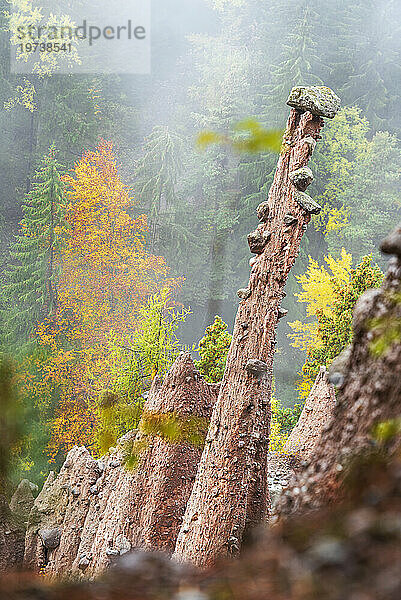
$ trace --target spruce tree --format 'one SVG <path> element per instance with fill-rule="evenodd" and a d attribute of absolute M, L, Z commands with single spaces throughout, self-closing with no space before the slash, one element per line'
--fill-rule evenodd
<path fill-rule="evenodd" d="M 20 223 L 19 231 L 10 247 L 10 263 L 4 274 L 5 281 L 1 315 L 4 326 L 5 340 L 9 343 L 27 341 L 38 322 L 44 317 L 54 312 L 57 305 L 57 289 L 56 285 L 57 271 L 55 256 L 60 237 L 59 230 L 62 221 L 66 200 L 62 175 L 62 168 L 56 159 L 54 147 L 51 147 L 48 153 L 42 160 L 40 167 L 36 172 L 32 189 L 25 197 L 23 204 L 23 217 Z"/>
<path fill-rule="evenodd" d="M 299 85 L 322 85 L 322 80 L 327 69 L 324 65 L 324 56 L 321 52 L 320 47 L 321 22 L 319 8 L 314 1 L 310 0 L 306 2 L 286 3 L 279 2 L 275 9 L 276 17 L 280 20 L 281 27 L 272 23 L 276 33 L 280 35 L 280 29 L 286 24 L 281 42 L 282 53 L 273 61 L 270 67 L 270 76 L 268 84 L 264 88 L 262 104 L 264 120 L 270 126 L 283 126 L 285 111 L 285 102 L 292 87 Z"/>
<path fill-rule="evenodd" d="M 152 251 L 159 249 L 161 220 L 165 222 L 165 218 L 161 219 L 161 214 L 165 215 L 171 208 L 177 197 L 177 182 L 182 166 L 182 141 L 180 137 L 166 126 L 156 126 L 145 141 L 141 159 L 137 161 L 134 176 L 133 188 L 141 204 L 147 211 L 150 234 L 150 245 Z"/>
<path fill-rule="evenodd" d="M 399 8 L 394 0 L 385 0 L 379 4 L 373 0 L 360 0 L 347 3 L 337 40 L 336 53 L 343 58 L 342 65 L 348 76 L 339 90 L 341 96 L 345 104 L 356 105 L 362 109 L 375 131 L 389 129 L 399 132 L 399 128 L 397 108 L 401 91 L 400 82 Z M 398 22 L 398 29 L 394 24 Z M 343 65 L 347 65 L 346 71 Z"/>

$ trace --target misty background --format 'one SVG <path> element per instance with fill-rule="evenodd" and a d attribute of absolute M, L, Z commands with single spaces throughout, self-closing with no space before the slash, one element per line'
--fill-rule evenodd
<path fill-rule="evenodd" d="M 195 146 L 196 135 L 203 130 L 226 132 L 238 121 L 252 116 L 268 127 L 286 127 L 288 93 L 294 85 L 328 85 L 341 97 L 343 109 L 334 122 L 327 122 L 311 166 L 316 178 L 308 193 L 324 207 L 323 215 L 309 226 L 299 258 L 287 286 L 288 321 L 305 318 L 305 310 L 293 295 L 299 290 L 295 277 L 307 269 L 309 254 L 320 263 L 328 252 L 338 253 L 342 247 L 353 254 L 355 263 L 369 252 L 383 266 L 377 243 L 400 219 L 400 115 L 401 76 L 400 43 L 401 9 L 399 1 L 341 0 L 152 0 L 152 71 L 151 75 L 97 76 L 73 75 L 25 76 L 35 87 L 34 107 L 25 101 L 20 89 L 27 84 L 22 77 L 10 74 L 6 11 L 10 5 L 1 0 L 0 103 L 1 146 L 0 151 L 0 218 L 1 270 L 10 262 L 8 248 L 18 230 L 24 194 L 30 190 L 34 170 L 53 142 L 61 164 L 69 170 L 85 150 L 93 149 L 102 138 L 113 142 L 123 181 L 132 187 L 136 214 L 147 214 L 149 226 L 147 238 L 151 252 L 165 257 L 172 276 L 185 278 L 176 300 L 193 310 L 180 330 L 183 344 L 196 344 L 217 313 L 232 327 L 238 300 L 235 292 L 248 282 L 250 257 L 246 237 L 257 225 L 255 208 L 267 195 L 277 160 L 277 155 L 236 156 L 229 149 L 214 147 L 202 153 Z M 306 356 L 289 344 L 290 329 L 284 319 L 278 328 L 278 352 L 275 364 L 277 394 L 288 406 L 296 400 L 295 381 Z M 328 227 L 329 213 L 334 208 L 347 215 L 345 225 Z"/>

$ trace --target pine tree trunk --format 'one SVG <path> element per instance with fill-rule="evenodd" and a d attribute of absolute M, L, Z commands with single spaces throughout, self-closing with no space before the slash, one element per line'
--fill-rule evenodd
<path fill-rule="evenodd" d="M 42 100 L 42 95 L 46 93 L 47 83 L 46 79 L 42 82 L 38 77 L 34 77 L 32 81 L 35 87 L 36 93 L 36 110 L 32 111 L 30 115 L 28 146 L 28 160 L 27 169 L 26 192 L 27 193 L 31 192 L 32 184 L 34 161 L 34 157 L 38 144 L 39 117 Z"/>
<path fill-rule="evenodd" d="M 203 455 L 177 543 L 174 558 L 179 561 L 190 561 L 201 566 L 211 565 L 219 556 L 237 554 L 246 532 L 266 517 L 268 502 L 267 477 L 267 457 L 269 438 L 272 367 L 276 341 L 276 329 L 288 276 L 298 254 L 302 237 L 311 218 L 311 213 L 321 209 L 306 195 L 302 196 L 289 179 L 290 173 L 307 165 L 323 123 L 322 118 L 307 112 L 291 109 L 280 157 L 268 201 L 259 207 L 258 214 L 261 223 L 256 232 L 248 238 L 252 252 L 259 255 L 252 267 L 248 289 L 238 293 L 243 297 L 237 315 L 225 373 L 218 401 L 214 409 Z"/>

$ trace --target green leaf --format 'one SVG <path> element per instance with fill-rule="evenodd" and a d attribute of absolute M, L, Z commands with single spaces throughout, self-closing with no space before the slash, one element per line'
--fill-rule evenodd
<path fill-rule="evenodd" d="M 196 145 L 203 150 L 204 150 L 209 146 L 213 144 L 217 144 L 222 142 L 222 136 L 216 133 L 209 131 L 204 131 L 199 134 L 197 138 Z"/>

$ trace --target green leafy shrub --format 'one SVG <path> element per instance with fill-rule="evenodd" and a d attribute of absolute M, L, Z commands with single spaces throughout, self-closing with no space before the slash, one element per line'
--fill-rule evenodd
<path fill-rule="evenodd" d="M 207 381 L 211 383 L 216 383 L 221 381 L 225 369 L 228 351 L 231 343 L 232 337 L 227 330 L 227 324 L 218 316 L 216 316 L 213 324 L 208 327 L 205 332 L 205 336 L 200 340 L 198 349 L 201 359 L 196 363 L 198 368 Z"/>
<path fill-rule="evenodd" d="M 355 268 L 350 270 L 348 278 L 344 280 L 334 278 L 330 279 L 331 287 L 331 295 L 328 310 L 319 308 L 315 313 L 317 321 L 315 332 L 316 336 L 312 343 L 307 347 L 307 357 L 301 373 L 302 377 L 298 384 L 299 396 L 302 400 L 306 399 L 322 365 L 328 367 L 335 358 L 352 342 L 353 334 L 353 310 L 358 299 L 367 289 L 379 287 L 383 280 L 383 274 L 378 266 L 372 262 L 372 256 L 365 256 Z M 309 298 L 314 299 L 312 294 Z"/>
<path fill-rule="evenodd" d="M 298 421 L 303 408 L 303 404 L 295 404 L 294 407 L 284 407 L 279 399 L 276 398 L 274 391 L 273 392 L 271 402 L 271 420 L 269 444 L 269 448 L 270 452 L 281 453 L 292 429 L 294 428 Z"/>
<path fill-rule="evenodd" d="M 176 310 L 171 299 L 171 293 L 167 288 L 150 298 L 146 304 L 140 309 L 138 330 L 132 338 L 130 346 L 125 345 L 113 332 L 110 339 L 110 389 L 104 390 L 98 401 L 98 410 L 100 425 L 97 434 L 97 445 L 101 452 L 107 452 L 110 447 L 114 445 L 119 437 L 128 431 L 137 427 L 141 418 L 144 404 L 144 394 L 149 390 L 151 382 L 156 375 L 164 376 L 177 357 L 182 348 L 176 333 L 179 326 L 190 313 L 190 309 Z"/>

